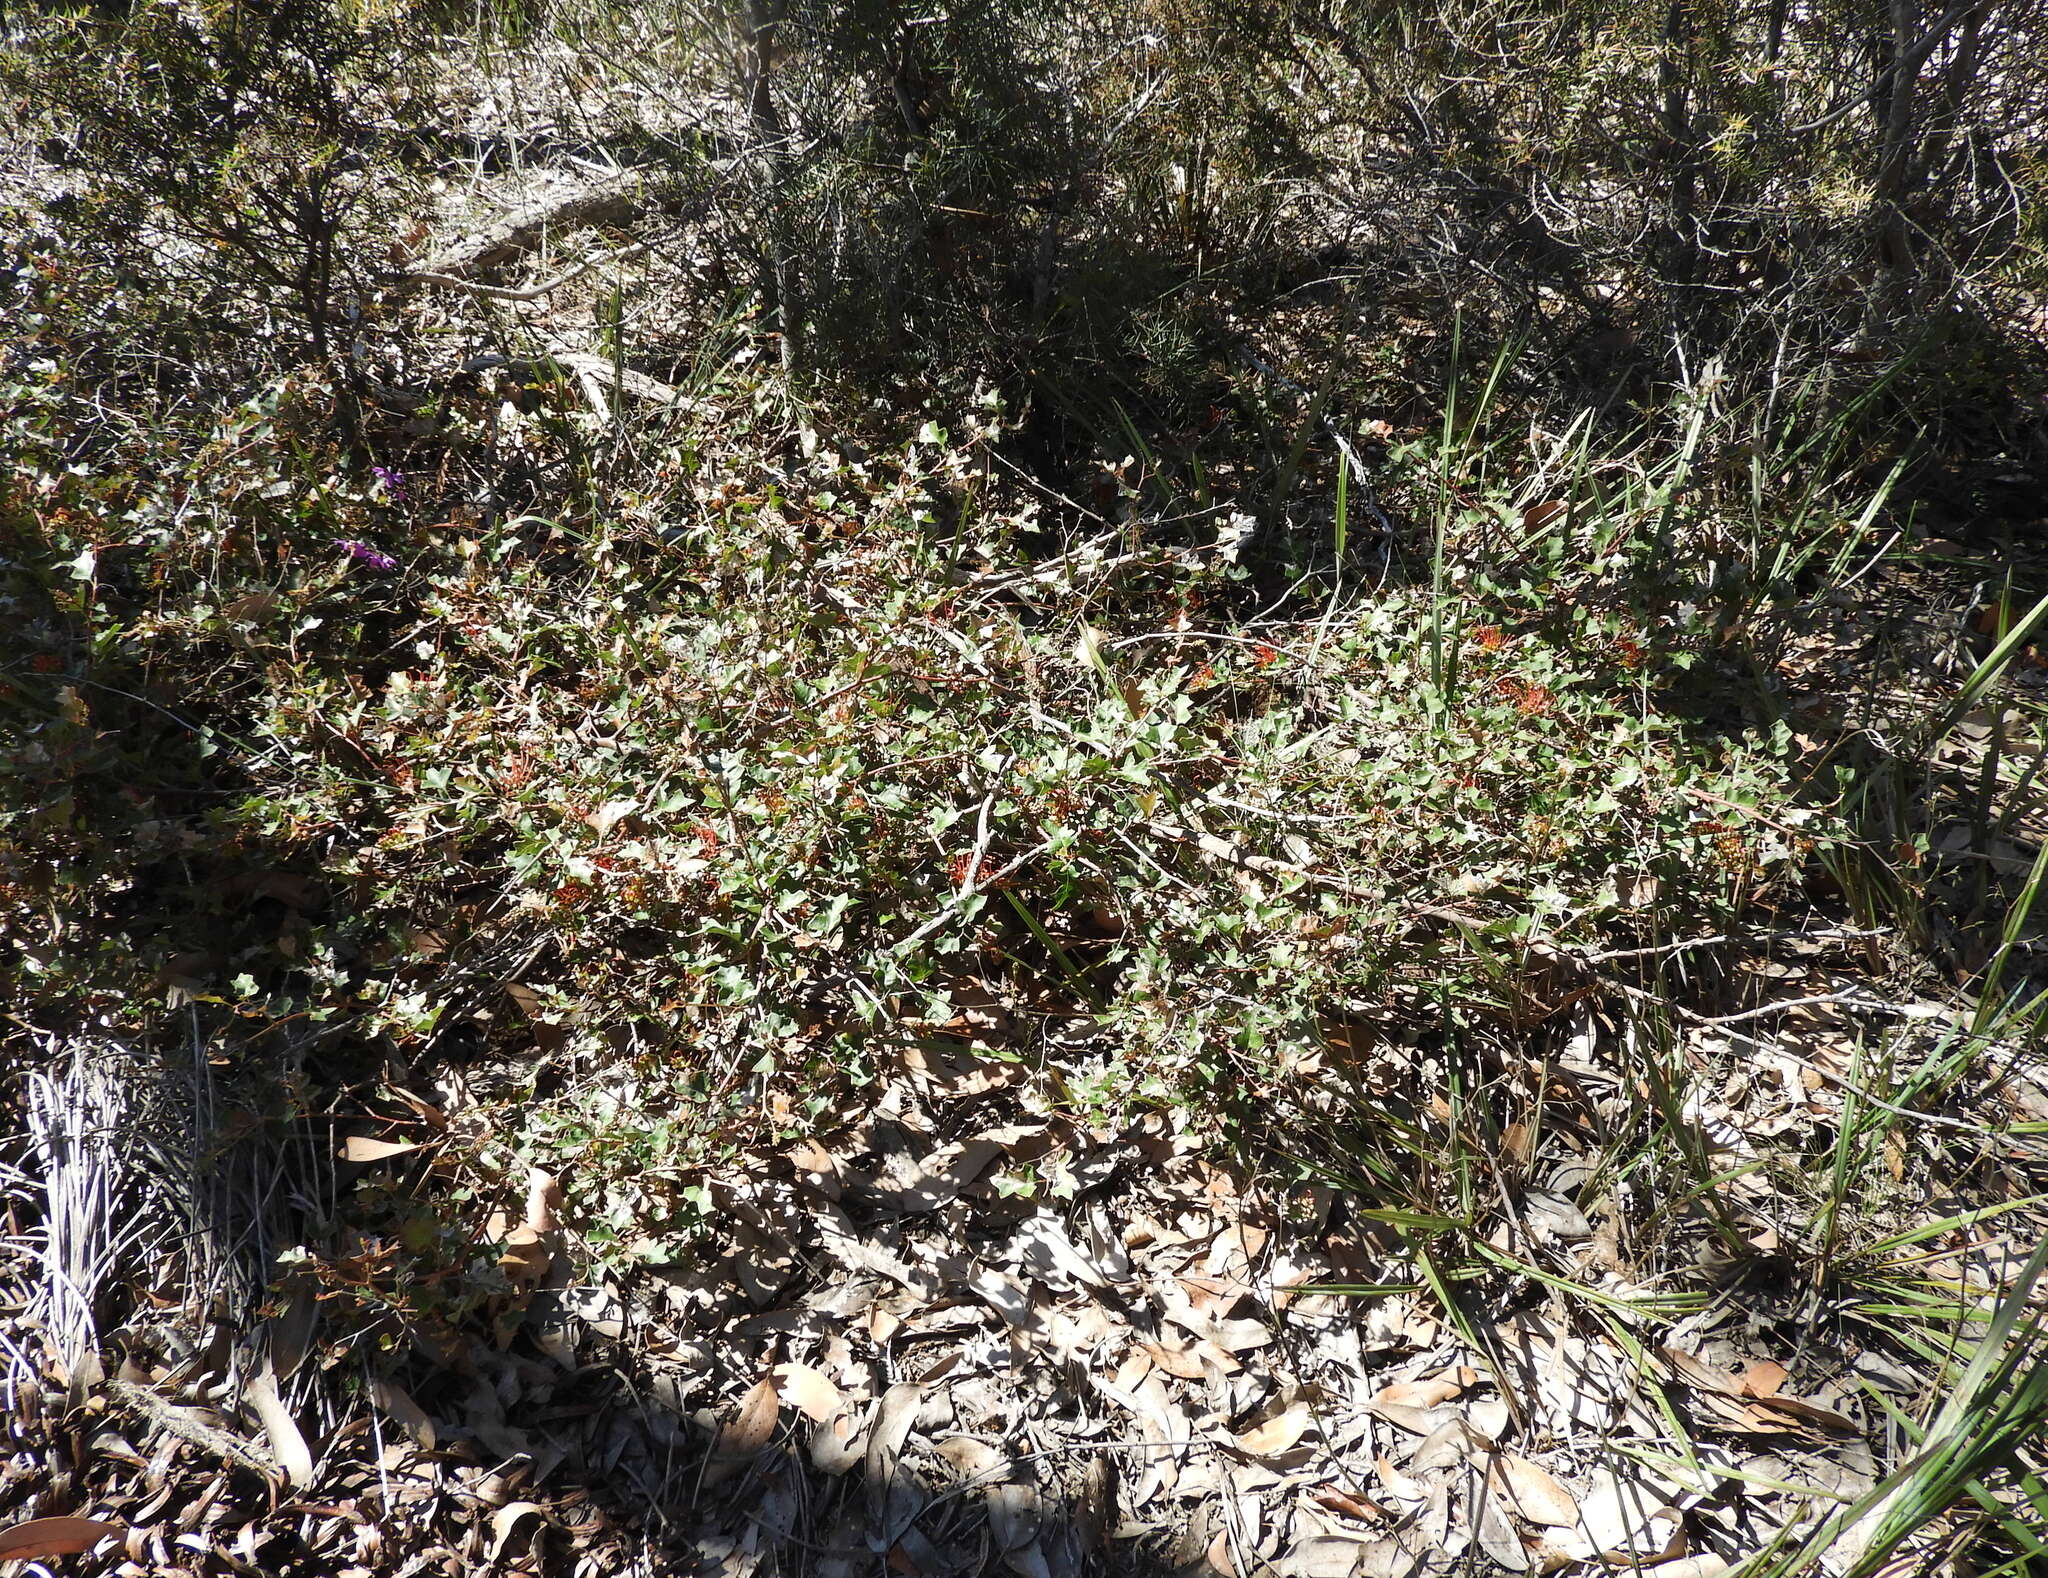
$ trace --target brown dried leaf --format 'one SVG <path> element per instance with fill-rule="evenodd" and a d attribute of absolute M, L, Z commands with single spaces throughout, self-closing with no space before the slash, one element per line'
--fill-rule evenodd
<path fill-rule="evenodd" d="M 271 1447 L 273 1456 L 291 1486 L 305 1486 L 314 1478 L 314 1460 L 303 1435 L 279 1395 L 271 1366 L 266 1360 L 245 1382 L 243 1395 L 255 1411 Z"/>
<path fill-rule="evenodd" d="M 437 1441 L 434 1423 L 409 1393 L 396 1383 L 382 1377 L 371 1380 L 371 1397 L 380 1409 L 403 1428 L 423 1450 L 432 1451 Z"/>
<path fill-rule="evenodd" d="M 1579 1514 L 1576 1500 L 1564 1486 L 1546 1470 L 1529 1460 L 1511 1453 L 1500 1453 L 1489 1466 L 1488 1481 L 1493 1490 L 1519 1516 L 1531 1523 L 1554 1527 L 1570 1527 L 1577 1523 Z"/>
<path fill-rule="evenodd" d="M 513 1540 L 522 1524 L 528 1519 L 542 1517 L 543 1509 L 533 1501 L 512 1501 L 496 1511 L 491 1519 L 492 1539 L 488 1559 L 494 1563 L 501 1559 L 507 1547 Z"/>
<path fill-rule="evenodd" d="M 925 1387 L 919 1382 L 900 1382 L 890 1387 L 881 1400 L 869 1437 L 865 1460 L 866 1486 L 871 1514 L 877 1527 L 891 1540 L 900 1535 L 924 1504 L 915 1484 L 898 1482 L 897 1467 L 925 1394 Z"/>
<path fill-rule="evenodd" d="M 102 1539 L 127 1532 L 124 1525 L 85 1517 L 55 1516 L 24 1521 L 0 1530 L 0 1561 L 28 1560 L 38 1561 L 91 1551 Z"/>
<path fill-rule="evenodd" d="M 762 1378 L 743 1398 L 735 1418 L 721 1431 L 715 1450 L 720 1457 L 743 1458 L 752 1456 L 766 1446 L 774 1434 L 779 1418 L 781 1399 L 773 1379 L 770 1375 Z"/>
<path fill-rule="evenodd" d="M 367 1164 L 416 1151 L 422 1148 L 422 1142 L 381 1140 L 366 1136 L 350 1136 L 343 1143 L 338 1152 L 340 1159 L 352 1163 Z"/>
<path fill-rule="evenodd" d="M 505 1245 L 498 1262 L 500 1271 L 512 1281 L 537 1281 L 545 1277 L 552 1263 L 552 1254 L 541 1233 L 523 1224 L 506 1232 L 504 1240 Z"/>
<path fill-rule="evenodd" d="M 820 1371 L 802 1363 L 790 1362 L 775 1367 L 772 1374 L 782 1395 L 808 1417 L 820 1424 L 828 1423 L 846 1411 L 846 1399 L 837 1386 Z"/>
<path fill-rule="evenodd" d="M 1381 1389 L 1371 1401 L 1375 1408 L 1382 1405 L 1426 1409 L 1456 1398 L 1473 1385 L 1477 1379 L 1476 1372 L 1468 1367 L 1460 1367 L 1436 1377 L 1415 1381 L 1394 1383 Z"/>
<path fill-rule="evenodd" d="M 1289 1451 L 1299 1443 L 1313 1421 L 1306 1404 L 1296 1403 L 1274 1418 L 1236 1437 L 1238 1448 L 1252 1455 L 1264 1457 L 1281 1455 Z"/>

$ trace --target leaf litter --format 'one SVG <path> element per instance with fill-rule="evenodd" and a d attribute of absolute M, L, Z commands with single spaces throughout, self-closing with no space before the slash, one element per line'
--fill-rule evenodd
<path fill-rule="evenodd" d="M 496 1328 L 415 1332 L 388 1354 L 316 1353 L 308 1375 L 362 1379 L 355 1411 L 204 1313 L 161 1310 L 184 1350 L 167 1353 L 145 1314 L 106 1335 L 111 1369 L 16 1366 L 0 1560 L 118 1549 L 115 1570 L 373 1574 L 405 1549 L 407 1571 L 807 1573 L 999 1571 L 1064 1578 L 1111 1560 L 1198 1574 L 1376 1575 L 1614 1567 L 1701 1578 L 1769 1540 L 1791 1503 L 1767 1487 L 1795 1483 L 1849 1498 L 1876 1483 L 1881 1414 L 1802 1384 L 1831 1366 L 1723 1317 L 1660 1333 L 1591 1319 L 1530 1287 L 1476 1346 L 1421 1292 L 1325 1292 L 1412 1282 L 1412 1272 L 1327 1199 L 1281 1196 L 1216 1168 L 1160 1118 L 1110 1133 L 1003 1107 L 1000 1126 L 955 1104 L 1004 1104 L 1028 1078 L 1018 1066 L 977 1055 L 1004 1027 L 985 1004 L 932 1031 L 966 1038 L 908 1051 L 872 1122 L 738 1160 L 706 1179 L 729 1249 L 584 1287 L 543 1173 L 482 1232 L 508 1289 Z M 1691 1025 L 1684 1052 L 1730 1077 L 1688 1114 L 1710 1149 L 1747 1163 L 1773 1139 L 1840 1118 L 1857 1068 L 1856 1010 L 1816 1003 L 1777 1022 Z M 1514 1186 L 1522 1224 L 1579 1279 L 1621 1303 L 1655 1289 L 1631 1262 L 1619 1207 L 1547 1181 Z M 1634 1095 L 1589 1018 L 1550 1071 L 1591 1122 L 1611 1120 Z M 430 1135 L 346 1137 L 338 1159 L 364 1166 L 420 1160 L 462 1103 L 412 1094 Z M 1980 1288 L 1999 1287 L 2001 1243 L 1951 1233 L 1927 1268 Z M 1877 1392 L 1904 1398 L 1917 1378 L 1863 1353 L 1843 1357 Z M 504 988 L 545 1046 L 561 1038 L 537 995 L 514 981 Z M 1774 996 L 1817 999 L 1842 986 L 1795 968 L 1773 979 Z M 2013 1096 L 2026 1118 L 2048 1114 L 2037 1071 L 2015 1070 Z M 1027 1200 L 1000 1187 L 1007 1172 L 1062 1184 Z M 1746 1231 L 1772 1234 L 1760 1189 Z M 595 813 L 608 828 L 632 813 L 622 802 Z"/>
<path fill-rule="evenodd" d="M 737 1159 L 705 1178 L 728 1223 L 727 1249 L 582 1287 L 568 1280 L 583 1257 L 559 1221 L 557 1181 L 533 1171 L 518 1207 L 491 1224 L 508 1290 L 537 1348 L 453 1333 L 369 1374 L 367 1415 L 304 1414 L 267 1360 L 242 1361 L 241 1380 L 141 1330 L 111 1334 L 121 1374 L 83 1416 L 87 1494 L 60 1511 L 47 1492 L 31 1493 L 4 1537 L 52 1553 L 90 1534 L 168 1553 L 159 1486 L 187 1485 L 177 1539 L 226 1567 L 373 1572 L 394 1518 L 438 1528 L 451 1559 L 546 1564 L 551 1550 L 624 1572 L 853 1572 L 877 1558 L 898 1574 L 998 1571 L 1069 1578 L 1115 1557 L 1196 1574 L 1362 1575 L 1638 1565 L 1673 1578 L 1759 1545 L 1801 1505 L 1764 1487 L 1805 1485 L 1838 1501 L 1876 1483 L 1881 1426 L 1833 1390 L 1802 1391 L 1811 1362 L 1760 1350 L 1724 1319 L 1686 1315 L 1653 1340 L 1552 1299 L 1523 1302 L 1476 1348 L 1440 1317 L 1372 1226 L 1321 1188 L 1277 1191 L 1221 1169 L 1160 1114 L 1111 1130 L 1045 1114 L 979 1128 L 988 1099 L 905 1072 L 864 1123 Z M 1621 1300 L 1630 1288 L 1588 1234 L 1552 1238 Z M 1024 1197 L 1005 1182 L 1020 1171 L 1094 1181 L 1067 1197 Z M 47 1422 L 67 1414 L 61 1386 L 25 1403 Z M 634 1505 L 663 1507 L 662 1532 L 638 1532 Z M 304 1507 L 287 1537 L 271 1503 Z"/>

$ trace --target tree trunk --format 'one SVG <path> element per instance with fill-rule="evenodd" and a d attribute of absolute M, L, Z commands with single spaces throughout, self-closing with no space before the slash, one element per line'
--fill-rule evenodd
<path fill-rule="evenodd" d="M 748 0 L 747 23 L 750 35 L 747 93 L 758 183 L 767 207 L 767 256 L 763 259 L 762 288 L 763 302 L 777 326 L 783 372 L 793 383 L 804 373 L 804 284 L 795 257 L 788 172 L 790 159 L 789 135 L 772 95 L 772 73 L 781 45 L 779 33 L 786 14 L 781 0 Z"/>

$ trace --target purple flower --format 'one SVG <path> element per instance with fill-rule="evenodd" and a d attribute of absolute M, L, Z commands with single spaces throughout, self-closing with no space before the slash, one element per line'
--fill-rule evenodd
<path fill-rule="evenodd" d="M 383 573 L 397 572 L 401 566 L 396 559 L 359 540 L 349 539 L 334 539 L 335 546 L 373 570 Z"/>
<path fill-rule="evenodd" d="M 386 495 L 394 501 L 402 503 L 406 501 L 407 495 L 403 472 L 397 468 L 374 464 L 370 469 L 373 477 L 381 486 Z"/>

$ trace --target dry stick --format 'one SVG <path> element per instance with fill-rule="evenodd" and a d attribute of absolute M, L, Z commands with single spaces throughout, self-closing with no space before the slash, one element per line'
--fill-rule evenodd
<path fill-rule="evenodd" d="M 625 260 L 647 250 L 648 243 L 642 242 L 586 260 L 552 279 L 530 287 L 514 288 L 491 285 L 464 279 L 454 275 L 425 270 L 404 271 L 396 277 L 411 281 L 461 290 L 496 300 L 523 302 L 536 300 L 572 282 L 591 270 L 607 263 Z"/>
<path fill-rule="evenodd" d="M 976 1490 L 991 1488 L 1005 1482 L 1017 1466 L 1067 1453 L 1155 1449 L 1177 1450 L 1192 1446 L 1218 1446 L 1222 1443 L 1207 1438 L 1191 1437 L 1158 1441 L 1130 1438 L 1115 1441 L 1066 1443 L 1007 1459 L 1002 1465 L 972 1476 L 927 1501 L 915 1516 L 920 1520 L 933 1509 Z M 778 1530 L 753 1513 L 744 1511 L 741 1515 L 761 1529 L 813 1553 L 840 1556 L 876 1555 L 869 1546 L 830 1546 L 804 1539 L 792 1532 Z M 978 1440 L 985 1438 L 972 1432 L 960 1432 Z"/>
<path fill-rule="evenodd" d="M 235 1436 L 190 1418 L 180 1407 L 147 1387 L 117 1379 L 105 1383 L 108 1398 L 123 1410 L 192 1445 L 219 1458 L 271 1478 L 280 1477 L 277 1465 Z"/>
<path fill-rule="evenodd" d="M 1876 1096 L 1860 1083 L 1779 1046 L 1729 1030 L 1730 1038 L 1790 1061 L 1851 1092 L 1862 1101 L 1900 1117 L 1983 1136 L 1996 1137 L 2000 1132 L 1987 1123 L 1905 1108 Z M 1629 997 L 1647 1001 L 1677 1014 L 1681 1018 L 1705 1027 L 1719 1028 L 1730 1021 L 1718 1021 L 1662 999 L 1649 992 L 1606 977 L 1598 977 L 1603 984 Z M 1802 999 L 1731 1017 L 1741 1019 L 1806 1002 L 1840 1001 L 1848 994 L 1836 994 L 1826 999 Z M 1896 1005 L 1880 1004 L 1862 1005 L 1890 1009 Z"/>
<path fill-rule="evenodd" d="M 1157 835 L 1191 846 L 1209 858 L 1270 874 L 1291 876 L 1344 895 L 1371 902 L 1383 898 L 1350 882 L 1270 858 L 1240 853 L 1215 836 L 1158 822 L 1144 824 Z M 1530 946 L 1566 961 L 1587 966 L 1624 959 L 1643 958 L 1736 941 L 1729 935 L 1715 935 L 1658 946 L 1582 955 L 1539 941 Z M 1889 928 L 1863 929 L 1838 928 L 1820 932 L 1779 932 L 1755 940 L 1855 940 L 1887 935 Z M 1720 1026 L 1794 1006 L 1850 1000 L 1854 993 L 1840 993 L 1779 1004 L 1722 1019 L 1699 1021 Z M 1432 905 L 1410 905 L 1417 914 L 1458 925 L 1481 925 L 1484 921 L 1463 911 Z M 1212 803 L 1254 812 L 1259 809 L 1213 798 Z M 1305 819 L 1296 814 L 1274 812 L 1276 819 Z"/>
<path fill-rule="evenodd" d="M 1624 960 L 1657 957 L 1690 950 L 1740 941 L 1765 944 L 1783 941 L 1834 941 L 1865 940 L 1891 934 L 1891 928 L 1829 928 L 1815 931 L 1791 930 L 1740 937 L 1728 933 L 1682 940 L 1662 945 L 1571 955 L 1579 964 L 1593 965 Z"/>
<path fill-rule="evenodd" d="M 1369 903 L 1383 902 L 1386 897 L 1353 883 L 1272 858 L 1239 852 L 1215 835 L 1150 820 L 1143 825 L 1158 836 L 1191 848 L 1211 860 L 1274 876 L 1289 877 Z M 1410 902 L 1404 907 L 1424 917 L 1460 926 L 1483 926 L 1482 918 L 1455 909 Z"/>
<path fill-rule="evenodd" d="M 1953 1118 L 1940 1114 L 1904 1108 L 1876 1096 L 1863 1085 L 1785 1049 L 1738 1034 L 1735 1038 L 1777 1056 L 1781 1056 L 1846 1089 L 1863 1101 L 1897 1116 L 1987 1137 L 1997 1137 L 2000 1132 L 1987 1123 Z"/>
<path fill-rule="evenodd" d="M 1693 785 L 1677 785 L 1678 792 L 1739 813 L 1796 839 L 1812 837 L 1812 830 L 1798 828 L 1772 818 L 1756 808 L 1718 795 Z"/>
<path fill-rule="evenodd" d="M 998 790 L 993 788 L 980 805 L 977 817 L 976 843 L 962 882 L 963 889 L 972 889 L 976 883 L 990 844 L 989 818 Z M 1002 775 L 1008 772 L 1018 759 L 1014 753 L 1006 757 L 992 776 L 1000 782 Z"/>
<path fill-rule="evenodd" d="M 898 954 L 905 953 L 941 928 L 970 899 L 986 888 L 992 887 L 1050 849 L 1052 845 L 1049 839 L 1020 855 L 989 876 L 979 886 L 967 884 L 929 920 L 896 944 L 892 951 Z"/>
<path fill-rule="evenodd" d="M 1867 997 L 1853 987 L 1836 992 L 1806 996 L 1767 1004 L 1748 1010 L 1721 1016 L 1705 1016 L 1683 1010 L 1687 1017 L 1704 1026 L 1718 1028 L 1751 1021 L 1794 1009 L 1835 1004 L 1848 1004 L 1875 1010 L 1900 1011 L 1900 1006 Z"/>

